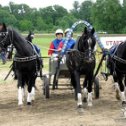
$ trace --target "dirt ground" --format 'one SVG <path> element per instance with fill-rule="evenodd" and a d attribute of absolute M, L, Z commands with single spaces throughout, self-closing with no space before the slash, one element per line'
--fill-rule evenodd
<path fill-rule="evenodd" d="M 100 91 L 100 96 L 99 100 L 93 99 L 93 107 L 89 108 L 84 103 L 84 111 L 83 113 L 79 113 L 76 107 L 76 101 L 74 101 L 74 95 L 72 90 L 59 90 L 51 91 L 51 95 L 50 99 L 45 99 L 42 93 L 41 87 L 42 83 L 38 78 L 36 84 L 38 89 L 36 92 L 36 99 L 33 105 L 29 107 L 25 103 L 22 110 L 19 110 L 17 103 L 17 90 L 16 81 L 13 80 L 9 78 L 7 82 L 0 84 L 0 126 L 125 126 L 126 124 L 126 120 L 120 118 L 122 114 L 121 111 L 121 102 L 116 100 L 114 90 L 112 86 L 112 82 L 111 77 L 106 83 L 104 80 L 100 79 L 100 84 L 102 88 Z M 5 74 L 1 74 L 2 77 Z M 64 83 L 66 82 L 64 79 Z"/>

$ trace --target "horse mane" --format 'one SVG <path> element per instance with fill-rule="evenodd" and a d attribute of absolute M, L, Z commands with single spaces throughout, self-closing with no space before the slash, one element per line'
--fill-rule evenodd
<path fill-rule="evenodd" d="M 32 46 L 28 43 L 26 39 L 14 29 L 12 28 L 8 28 L 8 34 L 10 34 L 10 37 L 13 42 L 12 43 L 15 47 L 18 53 L 19 54 L 23 56 L 25 55 L 26 56 L 32 55 L 34 51 Z"/>

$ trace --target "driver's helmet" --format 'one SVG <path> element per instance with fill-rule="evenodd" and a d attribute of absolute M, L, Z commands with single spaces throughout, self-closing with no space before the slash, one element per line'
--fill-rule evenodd
<path fill-rule="evenodd" d="M 70 28 L 67 28 L 64 33 L 66 33 L 70 31 Z"/>
<path fill-rule="evenodd" d="M 60 34 L 64 35 L 63 34 L 63 30 L 61 29 L 57 29 L 55 33 L 55 35 Z"/>
<path fill-rule="evenodd" d="M 71 29 L 69 28 L 67 28 L 64 33 L 65 33 L 65 37 L 66 35 Z M 73 31 L 71 35 L 73 36 Z"/>

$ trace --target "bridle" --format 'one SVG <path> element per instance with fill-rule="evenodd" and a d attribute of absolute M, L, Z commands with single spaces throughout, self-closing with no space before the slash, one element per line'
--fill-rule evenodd
<path fill-rule="evenodd" d="M 2 35 L 6 36 L 0 41 L 0 43 L 4 48 L 5 42 L 5 40 L 6 42 L 9 36 L 9 40 L 10 44 L 14 45 L 13 44 L 14 37 L 13 33 L 13 29 L 11 29 L 11 35 L 9 35 L 9 31 L 7 28 L 7 32 L 2 32 L 0 33 L 1 37 Z M 27 57 L 22 58 L 18 57 L 14 57 L 13 61 L 14 60 L 16 62 L 26 62 L 31 61 L 37 59 L 38 56 L 36 52 L 35 51 L 34 46 L 29 42 L 33 49 L 35 53 L 35 55 Z"/>
<path fill-rule="evenodd" d="M 13 30 L 11 30 L 11 32 L 12 36 L 9 35 L 9 33 L 8 28 L 6 32 L 0 32 L 0 36 L 4 36 L 4 37 L 0 42 L 0 43 L 3 47 L 5 44 L 5 40 L 6 42 L 9 36 L 9 40 L 12 45 L 13 43 Z"/>
<path fill-rule="evenodd" d="M 84 61 L 88 62 L 89 58 L 92 62 L 95 60 L 94 48 L 93 50 L 90 46 L 89 48 L 83 51 L 83 52 L 79 50 L 77 50 L 78 54 L 77 57 Z M 79 42 L 82 43 L 79 41 L 82 41 L 83 37 L 81 40 L 79 40 L 78 45 L 79 43 Z"/>

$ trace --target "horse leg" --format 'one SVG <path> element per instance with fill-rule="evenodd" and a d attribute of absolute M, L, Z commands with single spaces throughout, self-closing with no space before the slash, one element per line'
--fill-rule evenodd
<path fill-rule="evenodd" d="M 29 82 L 28 83 L 28 90 L 27 103 L 29 105 L 31 105 L 31 102 L 35 100 L 35 82 L 36 76 L 33 74 L 30 78 Z"/>
<path fill-rule="evenodd" d="M 80 80 L 80 76 L 79 72 L 75 70 L 74 73 L 75 78 L 76 82 L 76 90 L 75 91 L 77 95 L 77 104 L 78 108 L 82 108 L 82 98 L 81 91 Z"/>
<path fill-rule="evenodd" d="M 126 95 L 126 76 L 125 74 L 124 80 L 124 84 L 125 90 L 124 88 L 125 92 L 125 97 Z"/>
<path fill-rule="evenodd" d="M 22 94 L 23 102 L 25 99 L 25 81 L 26 80 L 22 79 Z"/>
<path fill-rule="evenodd" d="M 77 100 L 77 96 L 76 87 L 76 82 L 75 78 L 74 73 L 70 72 L 71 80 L 71 84 L 73 87 L 75 91 L 75 100 Z"/>
<path fill-rule="evenodd" d="M 83 83 L 83 87 L 84 97 L 83 102 L 87 102 L 87 92 L 88 94 L 87 90 L 87 86 L 88 80 L 86 75 L 85 78 L 85 79 Z"/>
<path fill-rule="evenodd" d="M 121 95 L 122 105 L 125 105 L 126 103 L 126 99 L 125 95 L 124 86 L 122 82 L 123 78 L 123 75 L 119 73 L 117 74 L 119 86 L 120 87 Z"/>
<path fill-rule="evenodd" d="M 22 74 L 18 72 L 17 76 L 18 80 L 18 104 L 19 106 L 23 105 L 23 101 L 22 88 Z"/>
<path fill-rule="evenodd" d="M 92 72 L 87 75 L 88 77 L 88 96 L 87 100 L 88 102 L 88 106 L 91 107 L 92 105 L 92 91 L 93 77 L 93 72 Z"/>
<path fill-rule="evenodd" d="M 118 82 L 118 78 L 116 72 L 114 72 L 113 75 L 114 82 L 114 86 L 116 94 L 116 99 L 119 100 L 120 100 L 120 91 Z"/>

